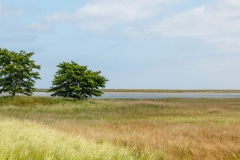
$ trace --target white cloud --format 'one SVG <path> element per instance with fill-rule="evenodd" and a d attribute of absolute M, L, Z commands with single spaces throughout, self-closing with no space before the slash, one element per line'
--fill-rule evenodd
<path fill-rule="evenodd" d="M 132 38 L 150 38 L 156 36 L 177 37 L 198 38 L 206 42 L 219 48 L 219 50 L 224 51 L 239 52 L 240 50 L 239 43 L 240 41 L 237 35 L 240 34 L 240 0 L 215 0 L 210 3 L 192 8 L 162 19 L 162 13 L 166 14 L 164 8 L 167 4 L 180 3 L 184 1 L 184 0 L 139 0 L 91 0 L 90 2 L 71 13 L 63 12 L 55 12 L 44 17 L 41 21 L 30 24 L 25 27 L 29 29 L 40 32 L 52 32 L 54 29 L 54 24 L 64 22 L 75 24 L 79 29 L 90 31 L 98 31 L 102 32 L 106 31 L 110 28 L 119 25 L 122 29 L 119 33 L 120 36 L 126 36 Z"/>
<path fill-rule="evenodd" d="M 233 8 L 239 8 L 240 6 L 240 1 L 238 0 L 220 0 L 220 5 L 222 8 L 230 8 L 228 7 Z M 215 1 L 218 2 L 219 2 L 219 1 Z"/>
<path fill-rule="evenodd" d="M 119 36 L 122 37 L 126 37 L 134 39 L 150 39 L 154 37 L 154 33 L 153 35 L 151 32 L 150 33 L 147 25 L 140 24 L 142 25 L 137 26 L 139 25 L 131 26 L 126 26 L 123 30 L 123 31 L 119 33 Z"/>
<path fill-rule="evenodd" d="M 216 37 L 221 37 L 222 40 L 225 35 L 228 40 L 232 34 L 240 33 L 240 0 L 216 0 L 206 5 L 199 6 L 183 11 L 172 16 L 167 17 L 160 21 L 156 22 L 156 18 L 148 24 L 143 26 L 144 25 L 138 26 L 133 26 L 125 28 L 124 35 L 127 35 L 129 37 L 146 37 L 146 35 L 149 37 L 163 36 L 170 37 L 176 37 L 199 38 L 207 42 L 212 43 L 216 40 Z M 160 17 L 159 13 L 156 17 Z"/>
<path fill-rule="evenodd" d="M 1 1 L 1 0 L 0 1 L 0 11 L 4 10 L 3 9 L 3 5 Z"/>
<path fill-rule="evenodd" d="M 240 51 L 240 37 L 232 35 L 231 37 L 230 35 L 228 36 L 212 37 L 205 38 L 204 41 L 205 41 L 213 45 L 217 48 L 218 48 L 219 53 L 220 52 L 231 53 L 239 53 Z"/>
<path fill-rule="evenodd" d="M 223 10 L 220 6 L 216 8 L 209 6 L 200 6 L 202 7 L 197 7 L 172 17 L 169 17 L 164 20 L 157 25 L 153 27 L 154 31 L 155 31 L 161 35 L 166 36 L 172 36 L 195 37 L 202 37 L 223 34 L 235 33 L 240 31 L 240 25 L 239 20 L 240 16 L 240 6 L 234 10 L 229 7 L 228 10 L 224 9 Z"/>
<path fill-rule="evenodd" d="M 186 37 L 199 38 L 208 43 L 212 44 L 217 47 L 222 51 L 240 52 L 239 41 L 238 35 L 240 34 L 240 0 L 218 0 L 210 4 L 197 7 L 191 9 L 175 15 L 175 16 L 168 17 L 159 23 L 154 25 L 150 28 L 149 32 L 155 33 L 161 36 L 174 37 Z"/>
<path fill-rule="evenodd" d="M 52 24 L 50 24 L 43 22 L 36 22 L 29 24 L 24 27 L 27 29 L 28 29 L 39 32 L 43 33 L 47 33 L 55 31 L 54 30 L 54 28 Z"/>
<path fill-rule="evenodd" d="M 130 37 L 131 38 L 137 38 L 139 36 L 139 32 L 138 31 L 137 32 L 135 28 L 131 27 L 125 27 L 124 31 L 121 35 Z"/>
<path fill-rule="evenodd" d="M 48 15 L 44 17 L 44 21 L 49 22 L 60 22 L 71 21 L 72 19 L 72 15 L 69 13 L 59 12 L 55 12 L 55 13 Z"/>
<path fill-rule="evenodd" d="M 132 22 L 134 21 L 148 19 L 153 17 L 160 12 L 163 4 L 176 2 L 176 0 L 140 0 L 142 1 L 134 0 L 129 1 L 127 0 L 110 0 L 96 1 L 96 0 L 76 10 L 75 12 L 71 13 L 58 12 L 45 16 L 44 20 L 48 22 L 58 22 L 71 21 L 75 23 L 80 29 L 94 31 L 104 31 L 113 26 L 119 24 L 123 24 L 127 22 Z"/>
<path fill-rule="evenodd" d="M 0 16 L 7 18 L 16 17 L 24 14 L 25 12 L 26 14 L 26 10 L 22 9 L 18 9 L 16 6 L 4 4 L 0 1 Z"/>

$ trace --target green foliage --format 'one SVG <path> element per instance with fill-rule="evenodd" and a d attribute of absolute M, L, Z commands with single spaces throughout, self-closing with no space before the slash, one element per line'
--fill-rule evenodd
<path fill-rule="evenodd" d="M 33 54 L 34 56 L 34 52 L 31 52 L 27 53 L 24 51 L 20 51 L 19 53 L 5 49 L 0 49 L 0 93 L 8 93 L 14 96 L 16 94 L 24 94 L 29 96 L 33 94 L 34 89 L 35 80 L 40 79 L 41 79 L 38 72 L 32 70 L 36 69 L 41 69 L 40 65 L 36 65 L 34 61 L 30 59 Z"/>
<path fill-rule="evenodd" d="M 80 99 L 86 99 L 93 96 L 100 96 L 104 93 L 98 89 L 100 88 L 104 88 L 107 81 L 108 81 L 105 77 L 101 76 L 100 75 L 101 71 L 96 71 L 96 72 L 87 69 L 87 66 L 81 66 L 76 63 L 72 61 L 71 62 L 71 63 L 67 62 L 63 62 L 58 65 L 59 69 L 56 73 L 55 76 L 54 80 L 52 82 L 52 86 L 48 92 L 52 92 L 54 93 L 50 96 L 55 96 L 71 98 Z"/>

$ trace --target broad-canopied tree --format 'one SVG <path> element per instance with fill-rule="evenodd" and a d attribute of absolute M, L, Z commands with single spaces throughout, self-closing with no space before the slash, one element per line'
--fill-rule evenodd
<path fill-rule="evenodd" d="M 34 56 L 34 52 L 30 52 L 28 53 L 24 51 L 20 51 L 19 53 L 5 49 L 0 48 L 0 93 L 8 93 L 12 95 L 13 96 L 16 94 L 24 94 L 29 96 L 32 95 L 35 90 L 34 86 L 35 82 L 35 80 L 40 79 L 39 72 L 35 71 L 41 69 L 40 65 L 36 65 L 34 61 L 31 58 L 33 54 Z"/>
<path fill-rule="evenodd" d="M 106 83 L 108 80 L 104 77 L 100 75 L 102 71 L 95 71 L 89 70 L 88 71 L 87 66 L 82 66 L 78 64 L 75 62 L 71 61 L 71 63 L 67 62 L 63 62 L 56 66 L 59 68 L 54 77 L 54 79 L 52 82 L 52 86 L 48 91 L 48 92 L 52 92 L 51 96 L 55 96 L 71 98 L 80 99 L 86 99 L 93 96 L 100 96 L 104 93 L 98 89 L 103 88 L 104 88 Z"/>

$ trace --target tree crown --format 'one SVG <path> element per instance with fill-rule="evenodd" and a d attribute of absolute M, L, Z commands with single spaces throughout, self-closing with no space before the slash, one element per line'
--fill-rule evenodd
<path fill-rule="evenodd" d="M 13 95 L 13 96 L 18 93 L 28 95 L 28 96 L 32 95 L 35 88 L 34 89 L 35 80 L 40 79 L 41 79 L 38 72 L 33 70 L 40 69 L 41 69 L 41 65 L 36 65 L 34 61 L 30 59 L 33 54 L 34 56 L 34 52 L 30 52 L 28 53 L 24 51 L 21 50 L 19 53 L 5 49 L 0 48 L 0 91 L 1 93 L 6 92 Z"/>
<path fill-rule="evenodd" d="M 59 69 L 56 73 L 52 82 L 52 86 L 48 92 L 52 92 L 54 93 L 50 96 L 56 96 L 72 98 L 79 99 L 86 99 L 93 96 L 100 96 L 104 93 L 99 90 L 99 88 L 104 88 L 106 83 L 108 80 L 104 77 L 100 75 L 102 71 L 96 71 L 96 72 L 87 69 L 87 66 L 81 66 L 72 60 L 71 63 L 67 62 L 63 62 L 58 65 Z"/>

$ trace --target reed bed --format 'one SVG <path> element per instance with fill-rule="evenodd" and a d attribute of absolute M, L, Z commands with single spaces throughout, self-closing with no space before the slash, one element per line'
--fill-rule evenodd
<path fill-rule="evenodd" d="M 73 139 L 80 137 L 91 144 L 90 146 L 109 144 L 112 148 L 112 153 L 116 153 L 121 156 L 114 159 L 120 159 L 125 156 L 128 159 L 227 159 L 240 159 L 240 99 L 150 99 L 152 100 L 144 99 L 126 99 L 116 100 L 90 99 L 87 101 L 77 101 L 66 99 L 58 99 L 43 97 L 0 97 L 0 116 L 15 120 L 12 126 L 18 126 L 27 122 L 37 125 L 44 126 L 44 134 L 48 129 L 55 134 L 49 134 L 49 137 L 57 137 L 63 134 L 69 138 Z M 65 142 L 70 146 L 73 141 L 66 138 Z M 32 132 L 39 132 L 37 127 L 33 127 Z M 14 132 L 6 126 L 5 132 Z M 92 155 L 96 152 L 93 146 Z M 50 148 L 54 148 L 49 142 Z M 106 154 L 105 158 L 111 156 Z M 122 153 L 117 153 L 118 149 Z M 21 124 L 15 124 L 15 121 Z M 34 136 L 32 133 L 29 137 Z M 5 122 L 1 119 L 1 123 Z M 64 150 L 69 150 L 65 147 Z"/>

